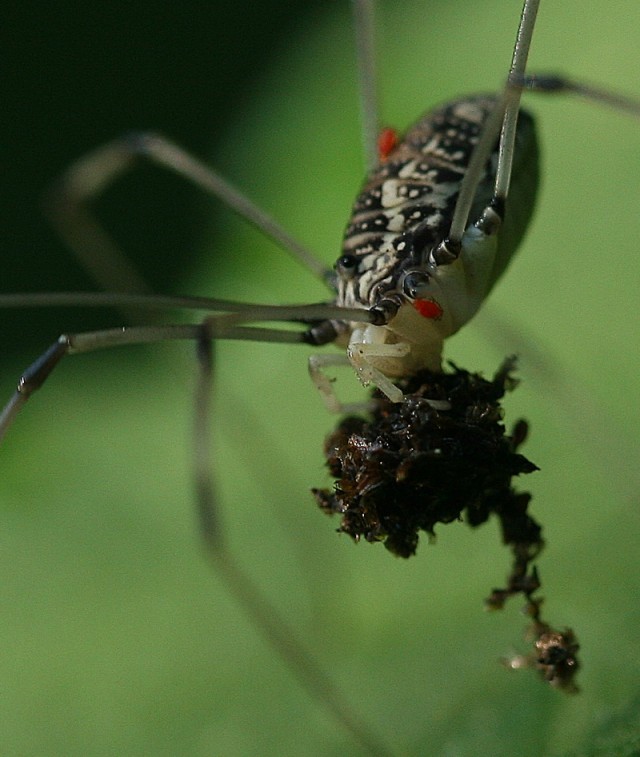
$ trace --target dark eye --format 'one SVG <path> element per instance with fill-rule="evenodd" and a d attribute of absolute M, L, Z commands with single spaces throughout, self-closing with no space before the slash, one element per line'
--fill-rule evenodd
<path fill-rule="evenodd" d="M 343 278 L 348 279 L 353 277 L 356 273 L 358 265 L 358 260 L 355 255 L 347 254 L 339 258 L 335 266 L 337 273 Z"/>
<path fill-rule="evenodd" d="M 430 279 L 429 275 L 425 272 L 417 271 L 413 271 L 406 274 L 404 278 L 402 286 L 403 292 L 406 296 L 412 299 L 417 299 L 423 291 L 429 285 Z"/>

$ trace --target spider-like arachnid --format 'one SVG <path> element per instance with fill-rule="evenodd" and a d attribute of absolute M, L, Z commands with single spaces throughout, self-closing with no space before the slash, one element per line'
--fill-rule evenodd
<path fill-rule="evenodd" d="M 247 626 L 223 598 L 214 597 L 188 531 L 187 430 L 189 411 L 190 364 L 148 360 L 140 374 L 130 364 L 111 367 L 100 355 L 68 362 L 16 426 L 4 452 L 7 475 L 3 497 L 12 502 L 30 499 L 23 518 L 8 523 L 22 538 L 8 568 L 33 615 L 24 626 L 54 642 L 37 664 L 41 712 L 50 732 L 66 732 L 97 750 L 114 734 L 132 733 L 130 745 L 145 726 L 181 747 L 179 723 L 196 720 L 197 746 L 191 751 L 272 752 L 318 743 L 320 751 L 345 743 L 312 703 L 307 704 L 272 655 L 256 664 L 256 643 L 238 640 L 237 625 Z M 512 718 L 513 686 L 523 693 L 523 733 L 535 744 L 546 744 L 540 711 L 533 717 L 530 684 L 507 679 L 490 708 L 485 701 L 486 682 L 497 675 L 488 650 L 506 651 L 515 636 L 502 617 L 484 622 L 473 605 L 504 560 L 491 560 L 495 534 L 440 533 L 438 548 L 424 551 L 417 566 L 396 565 L 387 555 L 339 542 L 306 502 L 306 488 L 322 481 L 317 447 L 329 424 L 306 380 L 303 349 L 265 345 L 224 345 L 218 351 L 216 434 L 223 517 L 234 546 L 277 601 L 379 731 L 394 734 L 409 727 L 413 736 L 397 737 L 398 751 L 455 743 L 482 744 Z M 555 601 L 580 603 L 570 577 L 602 580 L 601 539 L 616 539 L 619 545 L 606 565 L 607 577 L 588 643 L 617 627 L 615 586 L 629 577 L 621 553 L 631 529 L 611 532 L 627 504 L 617 493 L 625 462 L 624 432 L 598 422 L 598 403 L 633 394 L 626 353 L 608 345 L 633 345 L 633 252 L 623 253 L 633 215 L 633 178 L 620 178 L 637 154 L 623 118 L 558 97 L 554 103 L 539 97 L 528 106 L 541 117 L 545 153 L 543 195 L 535 225 L 510 276 L 492 296 L 497 311 L 542 336 L 535 348 L 549 351 L 549 331 L 561 345 L 570 395 L 544 388 L 524 387 L 518 401 L 550 452 L 527 451 L 543 469 L 536 491 L 536 509 L 554 513 L 553 542 L 558 568 L 547 555 L 544 573 L 565 576 Z M 385 63 L 406 54 L 404 77 L 387 74 L 392 124 L 402 128 L 428 106 L 461 94 L 495 90 L 503 79 L 518 9 L 511 4 L 470 9 L 463 3 L 440 35 L 431 25 L 445 12 L 422 5 L 411 20 L 408 9 L 384 19 L 385 37 L 395 45 L 382 55 Z M 312 243 L 328 264 L 336 257 L 340 228 L 359 182 L 355 143 L 336 145 L 336 164 L 349 152 L 350 187 L 328 180 L 329 208 L 314 202 L 310 188 L 337 139 L 335 123 L 345 118 L 338 106 L 332 55 L 323 53 L 324 101 L 306 89 L 303 101 L 319 100 L 332 113 L 307 152 L 291 150 L 290 131 L 308 132 L 308 121 L 295 109 L 274 116 L 265 142 L 279 145 L 286 181 L 263 156 L 258 167 L 240 129 L 227 153 L 246 156 L 248 179 L 236 174 L 235 181 L 250 190 L 265 172 L 265 204 L 279 218 L 286 208 L 295 218 L 286 226 Z M 322 298 L 322 290 L 302 291 L 304 275 L 272 249 L 264 253 L 252 231 L 227 231 L 224 217 L 220 252 L 201 265 L 212 273 L 175 289 L 255 301 L 308 302 Z M 630 14 L 615 35 L 601 18 L 598 33 L 587 45 L 574 14 L 557 21 L 544 5 L 538 39 L 559 30 L 548 57 L 533 60 L 534 70 L 561 70 L 632 89 L 629 63 L 611 77 L 601 68 L 612 43 L 634 27 Z M 469 368 L 491 369 L 503 353 L 526 350 L 505 334 L 494 358 L 479 356 L 471 345 L 479 335 L 468 326 L 447 353 Z M 603 437 L 614 437 L 604 499 L 576 462 L 565 458 L 568 443 L 579 437 L 598 483 Z M 625 637 L 612 660 L 610 645 L 602 647 L 600 674 L 625 676 Z M 452 52 L 453 30 L 479 41 L 473 55 Z M 46 648 L 23 631 L 19 648 L 38 658 Z M 554 172 L 570 174 L 571 184 L 552 196 L 548 187 Z M 227 665 L 234 677 L 222 697 L 210 691 Z M 505 27 L 503 50 L 493 69 L 483 61 L 499 47 L 498 18 Z M 35 689 L 24 683 L 14 701 L 32 703 Z M 553 447 L 553 417 L 564 427 L 565 442 Z M 122 598 L 102 588 L 112 574 L 122 589 Z M 552 153 L 545 131 L 558 133 L 561 154 Z M 587 400 L 576 423 L 575 404 L 585 383 Z M 83 396 L 81 376 L 85 369 L 92 379 L 91 396 Z M 268 683 L 261 687 L 254 676 L 269 660 Z M 571 527 L 564 543 L 558 535 L 562 516 Z M 293 189 L 290 200 L 273 195 L 286 183 Z M 234 696 L 244 697 L 240 715 L 230 713 Z M 104 441 L 106 449 L 124 445 L 115 460 L 97 445 Z M 177 398 L 170 399 L 176 372 L 183 378 Z M 25 496 L 17 481 L 33 481 L 34 494 Z M 437 79 L 455 64 L 455 83 Z M 273 737 L 268 722 L 283 721 L 282 732 Z M 339 393 L 352 378 L 343 370 L 337 384 Z M 571 168 L 559 164 L 578 145 Z M 51 709 L 53 701 L 65 702 L 64 717 Z M 34 532 L 21 533 L 22 524 L 32 523 L 37 505 Z M 86 693 L 97 681 L 104 699 Z M 284 533 L 272 536 L 271 519 L 280 523 Z M 125 544 L 115 551 L 116 534 L 125 531 Z M 259 716 L 247 714 L 247 700 L 258 706 Z M 199 581 L 197 602 L 185 593 Z M 428 48 L 441 36 L 447 41 L 433 53 Z M 238 267 L 225 274 L 225 254 Z M 609 369 L 601 375 L 591 371 L 601 361 Z M 102 403 L 108 405 L 108 421 L 99 420 Z M 622 143 L 622 165 L 611 165 Z M 584 57 L 596 59 L 598 66 L 588 71 Z M 398 80 L 407 78 L 408 92 L 400 93 Z M 590 532 L 591 509 L 601 513 Z M 492 20 L 482 34 L 479 15 Z M 560 196 L 568 194 L 571 204 L 563 211 Z M 593 161 L 599 170 L 581 176 Z M 177 701 L 191 714 L 177 715 Z M 503 720 L 494 714 L 507 701 Z M 134 696 L 134 679 L 145 693 Z M 409 31 L 424 40 L 410 44 Z M 165 476 L 180 485 L 170 491 Z M 560 459 L 558 479 L 550 471 Z M 264 502 L 275 503 L 266 518 Z M 91 436 L 78 435 L 85 423 Z"/>

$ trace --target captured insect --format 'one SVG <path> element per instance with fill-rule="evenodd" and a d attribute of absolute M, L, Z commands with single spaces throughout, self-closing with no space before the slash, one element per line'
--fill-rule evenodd
<path fill-rule="evenodd" d="M 188 466 L 187 426 L 168 425 L 162 408 L 169 403 L 173 414 L 189 415 L 189 385 L 193 371 L 191 365 L 173 362 L 163 388 L 150 388 L 149 374 L 162 374 L 167 366 L 149 363 L 142 374 L 134 374 L 132 368 L 102 368 L 103 354 L 88 358 L 63 361 L 45 389 L 16 423 L 4 449 L 18 460 L 28 450 L 30 476 L 40 480 L 35 490 L 39 518 L 44 526 L 39 539 L 21 540 L 24 549 L 33 550 L 29 562 L 48 569 L 21 591 L 26 594 L 41 593 L 41 605 L 57 604 L 66 611 L 57 616 L 65 621 L 58 634 L 69 641 L 62 645 L 67 654 L 51 654 L 61 667 L 55 668 L 42 661 L 38 682 L 42 686 L 42 669 L 48 670 L 48 693 L 57 685 L 68 691 L 83 692 L 95 679 L 110 692 L 100 703 L 101 720 L 84 693 L 80 698 L 83 709 L 73 706 L 78 718 L 58 717 L 45 706 L 40 708 L 57 734 L 63 722 L 71 744 L 84 739 L 97 752 L 96 743 L 114 743 L 108 734 L 117 733 L 119 739 L 130 738 L 125 751 L 152 749 L 163 739 L 163 743 L 194 744 L 193 753 L 217 751 L 236 753 L 292 752 L 302 744 L 313 743 L 321 753 L 343 749 L 348 740 L 320 710 L 316 702 L 302 702 L 301 692 L 271 653 L 258 666 L 267 670 L 265 687 L 256 680 L 256 639 L 239 637 L 238 628 L 244 629 L 248 621 L 224 597 L 212 599 L 210 583 L 197 557 L 185 556 L 193 546 L 187 516 L 189 479 L 182 471 Z M 216 444 L 215 462 L 221 503 L 221 516 L 233 547 L 246 556 L 263 590 L 275 589 L 272 595 L 280 609 L 293 621 L 320 660 L 324 661 L 349 701 L 355 702 L 374 732 L 380 734 L 381 743 L 394 742 L 397 751 L 424 752 L 426 742 L 437 752 L 455 747 L 470 754 L 483 743 L 489 751 L 496 732 L 513 719 L 514 686 L 524 701 L 518 740 L 526 738 L 536 747 L 548 746 L 549 730 L 539 722 L 563 716 L 563 733 L 553 747 L 569 746 L 566 720 L 573 718 L 573 737 L 586 727 L 584 709 L 597 708 L 597 694 L 578 712 L 575 705 L 551 699 L 555 692 L 534 693 L 531 679 L 510 676 L 496 668 L 492 654 L 507 653 L 523 621 L 514 620 L 514 628 L 508 629 L 507 616 L 478 616 L 477 607 L 471 607 L 497 579 L 496 566 L 501 571 L 505 561 L 495 533 L 468 533 L 462 525 L 439 530 L 437 547 L 421 549 L 415 563 L 393 561 L 380 549 L 355 548 L 346 538 L 338 539 L 310 506 L 305 506 L 306 490 L 323 479 L 317 448 L 332 423 L 320 412 L 309 410 L 318 401 L 305 376 L 303 349 L 276 345 L 216 344 L 215 398 L 219 401 L 213 413 Z M 509 325 L 567 331 L 573 340 L 584 324 L 616 322 L 616 339 L 632 344 L 631 332 L 624 341 L 626 325 L 622 316 L 611 318 L 616 308 L 634 301 L 623 294 L 632 277 L 609 275 L 617 280 L 608 297 L 600 275 L 597 289 L 592 290 L 580 279 L 584 272 L 578 269 L 586 236 L 586 220 L 567 238 L 570 213 L 555 208 L 552 215 L 560 214 L 562 222 L 554 232 L 542 231 L 544 242 L 527 240 L 508 279 L 491 296 L 491 301 L 513 286 L 513 304 L 495 303 L 509 314 Z M 527 453 L 541 468 L 539 489 L 535 489 L 535 512 L 546 507 L 552 512 L 565 508 L 567 487 L 578 490 L 580 506 L 565 514 L 573 536 L 564 543 L 565 558 L 556 553 L 554 566 L 552 550 L 562 544 L 558 525 L 550 526 L 547 514 L 542 518 L 552 543 L 543 568 L 547 581 L 554 575 L 565 578 L 560 592 L 554 586 L 555 619 L 561 602 L 562 617 L 580 628 L 581 643 L 592 650 L 599 647 L 594 641 L 609 620 L 588 612 L 589 606 L 579 594 L 590 581 L 587 572 L 596 561 L 591 554 L 598 542 L 584 544 L 584 533 L 590 533 L 584 510 L 595 506 L 595 488 L 582 480 L 586 473 L 576 476 L 575 465 L 563 455 L 563 475 L 552 483 L 544 483 L 554 455 L 546 456 L 546 461 L 527 447 Z M 474 64 L 467 63 L 456 84 L 440 95 L 429 85 L 412 81 L 408 115 L 393 116 L 392 123 L 402 127 L 432 103 L 451 100 L 451 94 L 497 91 L 503 82 L 519 7 L 500 7 L 482 46 L 486 56 L 486 38 L 497 39 L 497 18 L 508 27 L 502 58 L 493 75 L 482 69 L 480 80 L 470 81 L 470 69 L 481 68 L 482 53 L 477 50 Z M 112 461 L 106 469 L 92 464 L 87 437 L 48 468 L 54 448 L 70 442 L 59 437 L 74 434 L 62 428 L 67 423 L 88 424 L 95 436 L 98 407 L 104 400 L 94 382 L 90 398 L 81 396 L 79 376 L 82 368 L 70 365 L 90 361 L 90 371 L 101 370 L 101 386 L 123 386 L 117 399 L 109 396 L 110 420 L 103 428 L 98 422 L 97 436 L 115 434 L 107 446 L 116 445 L 116 438 L 128 440 L 118 462 Z M 225 273 L 220 254 L 211 265 L 215 268 L 213 291 L 224 296 L 260 301 L 313 302 L 323 295 L 292 290 L 292 263 L 276 270 L 273 291 L 261 274 L 257 289 L 249 293 L 255 258 L 249 252 L 231 277 Z M 528 103 L 532 111 L 542 110 L 555 132 L 558 115 L 568 108 L 572 114 L 572 127 L 564 129 L 565 143 L 581 142 L 574 130 L 582 117 L 589 125 L 589 140 L 584 137 L 575 164 L 582 167 L 594 141 L 594 123 L 602 123 L 603 139 L 610 139 L 613 129 L 623 129 L 621 117 L 587 105 L 569 104 L 570 98 L 545 98 L 541 95 Z M 91 616 L 87 623 L 69 621 L 74 586 L 82 582 L 77 573 L 84 573 L 92 592 L 115 563 L 121 588 L 129 603 L 116 597 L 119 610 L 105 622 L 99 622 L 101 615 L 89 610 L 96 598 L 81 605 Z M 513 397 L 513 402 L 524 403 L 515 410 L 533 420 L 534 428 L 531 444 L 547 442 L 554 417 L 570 416 L 567 399 L 549 392 L 536 404 L 534 389 L 527 386 L 526 350 L 522 350 L 522 376 L 526 382 Z M 464 335 L 471 325 L 462 330 L 459 343 L 447 354 L 469 368 L 491 371 L 503 356 L 521 345 L 500 344 L 496 357 L 489 359 L 467 351 L 469 341 L 477 341 L 478 333 Z M 623 601 L 614 595 L 616 570 L 623 579 L 621 557 L 630 529 L 620 538 L 607 566 L 609 576 L 603 600 L 614 627 L 621 621 L 616 604 Z M 85 475 L 84 497 L 93 496 L 101 487 L 107 490 L 106 501 L 89 510 L 68 498 L 57 510 L 52 503 L 53 489 L 79 488 Z M 430 8 L 422 3 L 414 20 L 383 17 L 384 38 L 404 39 L 392 25 L 426 26 Z M 122 516 L 129 535 L 121 552 L 142 554 L 150 547 L 150 567 L 141 562 L 126 569 L 127 561 L 113 549 L 114 535 L 122 528 Z M 621 659 L 611 659 L 610 648 L 604 657 L 600 675 L 625 677 L 624 647 L 629 638 L 620 640 Z M 140 478 L 133 488 L 124 478 L 124 471 L 134 467 L 139 477 L 149 464 L 163 469 L 141 494 Z M 57 562 L 62 544 L 70 557 L 64 581 L 59 584 L 49 576 L 49 558 Z M 151 691 L 148 711 L 137 698 L 135 705 L 127 706 L 130 685 L 122 685 L 123 679 L 140 681 L 139 688 Z M 598 656 L 592 652 L 582 684 L 586 692 L 598 682 Z M 249 715 L 246 709 L 232 710 L 230 690 L 257 703 L 257 715 Z M 243 230 L 234 237 L 232 250 L 252 250 L 255 244 L 252 232 Z M 594 80 L 609 81 L 599 70 L 584 72 L 580 65 L 571 66 L 562 58 L 562 68 Z M 212 677 L 221 678 L 227 664 L 231 678 L 222 697 L 213 693 Z M 351 179 L 350 195 L 336 211 L 338 229 L 344 222 L 345 209 L 351 204 L 358 183 Z M 97 550 L 86 533 L 98 531 L 111 535 L 109 541 Z M 343 369 L 334 387 L 342 398 L 352 377 Z M 157 718 L 158 712 L 174 712 L 175 701 L 183 701 L 188 715 Z M 632 129 L 626 141 L 615 137 L 627 145 L 622 167 L 634 159 Z M 153 464 L 153 458 L 162 454 L 162 439 L 170 439 L 170 455 L 165 463 Z M 580 307 L 581 293 L 590 292 L 583 319 L 566 313 Z M 56 402 L 56 391 L 64 392 L 62 405 L 64 416 L 53 416 L 50 402 Z M 29 427 L 36 413 L 42 413 L 43 425 L 33 441 Z M 165 474 L 179 479 L 182 494 L 168 493 Z M 493 689 L 496 676 L 499 681 L 490 715 L 486 714 L 487 689 Z M 536 280 L 540 283 L 528 313 L 524 294 Z M 559 54 L 565 56 L 565 44 L 556 46 L 551 65 L 540 70 L 557 70 Z M 585 352 L 587 364 L 603 357 L 603 345 Z M 606 509 L 601 509 L 591 539 L 607 524 Z M 131 658 L 122 653 L 124 646 L 117 639 L 136 639 Z M 167 402 L 170 384 L 180 384 L 182 398 Z M 132 419 L 139 416 L 152 432 L 151 444 L 143 440 L 142 422 L 133 424 Z M 607 494 L 620 502 L 623 497 L 615 492 L 620 480 L 608 482 Z M 447 51 L 452 46 L 451 29 L 464 27 L 462 18 L 456 23 L 448 22 Z M 613 159 L 600 160 L 599 180 L 603 181 Z M 57 513 L 60 545 L 54 550 L 56 522 L 49 519 L 51 509 Z M 187 585 L 199 585 L 198 602 L 185 594 Z M 327 262 L 336 257 L 337 235 L 333 245 L 321 243 L 322 249 L 331 249 Z M 186 721 L 195 723 L 187 738 L 177 725 Z M 605 401 L 616 394 L 614 380 L 608 380 Z M 284 362 L 284 354 L 297 351 L 294 368 Z M 569 440 L 582 435 L 573 421 L 565 420 L 565 425 L 572 423 Z M 468 16 L 464 21 L 479 36 L 477 19 Z M 624 256 L 616 243 L 616 262 L 622 259 L 630 266 L 631 255 Z M 421 60 L 418 67 L 438 70 L 438 54 L 427 67 Z M 546 424 L 537 420 L 540 405 L 548 412 Z M 546 9 L 543 5 L 538 34 L 543 37 Z M 329 140 L 322 141 L 321 156 L 326 157 L 334 132 Z M 306 218 L 299 228 L 315 227 L 317 219 Z M 425 46 L 408 44 L 414 64 L 417 51 Z M 178 649 L 180 660 L 174 669 L 168 661 Z M 574 188 L 582 183 L 576 167 L 572 171 Z M 543 173 L 552 173 L 555 159 L 549 159 Z M 310 468 L 299 459 L 310 455 L 315 461 Z M 274 502 L 274 507 L 265 518 L 264 502 Z M 198 650 L 194 657 L 186 660 L 182 650 Z M 620 432 L 616 432 L 616 451 L 623 448 Z M 552 247 L 552 254 L 538 252 L 538 245 Z M 561 273 L 571 278 L 572 285 L 563 287 Z M 611 208 L 610 200 L 603 199 L 597 208 Z M 282 722 L 282 728 L 272 732 L 270 722 Z M 274 251 L 269 252 L 274 267 L 280 264 Z M 603 242 L 595 259 L 602 266 Z M 594 448 L 586 444 L 586 455 L 595 458 Z M 616 363 L 608 369 L 621 381 Z M 246 515 L 238 510 L 243 503 L 251 504 Z M 623 221 L 596 225 L 619 228 Z M 56 586 L 60 587 L 58 602 L 51 600 Z M 170 610 L 167 599 L 173 594 L 177 600 Z M 287 117 L 274 117 L 279 125 L 287 124 Z M 587 412 L 599 401 L 587 399 Z M 464 675 L 457 676 L 451 668 L 462 667 Z M 24 686 L 24 701 L 34 694 Z M 584 375 L 573 364 L 573 371 L 584 381 Z M 146 737 L 141 729 L 144 722 L 150 725 Z M 508 711 L 500 721 L 501 702 Z M 38 607 L 38 596 L 32 597 L 31 607 Z M 575 585 L 576 573 L 580 575 L 580 592 Z M 620 367 L 628 388 L 629 374 Z M 593 581 L 603 571 L 594 567 Z M 572 602 L 583 611 L 570 612 Z M 92 723 L 85 731 L 78 722 Z M 594 342 L 596 327 L 588 329 Z M 482 692 L 481 698 L 472 696 L 476 689 Z M 283 403 L 272 408 L 281 394 Z M 176 513 L 176 501 L 185 503 Z M 174 642 L 177 637 L 186 639 L 183 644 Z M 327 82 L 337 80 L 327 72 Z M 303 384 L 305 391 L 298 394 L 298 385 Z M 112 650 L 111 657 L 104 654 L 106 647 Z M 468 714 L 461 725 L 461 711 Z M 611 246 L 610 231 L 604 238 Z M 238 456 L 246 468 L 238 468 Z M 270 521 L 276 520 L 275 536 Z M 566 444 L 555 447 L 564 453 Z M 625 704 L 622 692 L 618 705 Z M 535 59 L 531 70 L 539 69 Z M 599 426 L 601 435 L 609 430 Z M 626 81 L 632 81 L 626 68 Z M 612 77 L 617 85 L 623 79 Z M 626 185 L 633 188 L 631 176 Z M 327 533 L 318 535 L 324 525 Z M 230 249 L 229 239 L 222 246 Z M 612 212 L 604 213 L 610 221 Z M 540 207 L 545 208 L 544 194 Z M 140 507 L 144 520 L 136 511 Z"/>

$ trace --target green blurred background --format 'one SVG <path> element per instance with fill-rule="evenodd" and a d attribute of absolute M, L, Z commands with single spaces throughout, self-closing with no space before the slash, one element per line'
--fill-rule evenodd
<path fill-rule="evenodd" d="M 496 660 L 525 646 L 517 601 L 497 615 L 482 612 L 482 598 L 503 581 L 510 562 L 494 523 L 472 533 L 463 523 L 440 529 L 436 545 L 423 544 L 414 560 L 398 561 L 380 546 L 354 545 L 314 508 L 308 488 L 329 483 L 322 466 L 321 441 L 333 425 L 306 376 L 305 348 L 242 344 L 220 345 L 216 419 L 217 469 L 224 521 L 237 558 L 298 630 L 353 704 L 396 753 L 410 755 L 638 754 L 638 459 L 637 256 L 640 140 L 636 121 L 570 99 L 528 98 L 541 126 L 544 182 L 534 224 L 512 267 L 477 320 L 451 342 L 447 354 L 462 366 L 491 373 L 506 353 L 520 352 L 522 385 L 507 401 L 508 422 L 525 415 L 533 426 L 526 452 L 543 470 L 521 483 L 534 493 L 533 514 L 543 523 L 548 546 L 539 561 L 549 621 L 574 627 L 582 644 L 581 694 L 571 699 L 544 687 L 531 672 L 509 673 Z M 189 344 L 126 349 L 69 360 L 25 411 L 1 450 L 0 751 L 7 755 L 212 755 L 359 754 L 358 748 L 296 684 L 206 566 L 195 530 L 188 470 L 193 362 Z M 4 291 L 87 289 L 91 284 L 39 215 L 38 200 L 49 182 L 83 152 L 131 128 L 156 128 L 213 162 L 329 262 L 335 259 L 346 216 L 362 175 L 348 3 L 236 2 L 15 5 L 5 13 L 0 202 Z M 275 303 L 318 301 L 324 290 L 260 236 L 177 178 L 147 166 L 121 181 L 98 203 L 101 215 L 155 289 Z M 384 121 L 402 129 L 427 107 L 453 96 L 494 89 L 505 75 L 520 9 L 518 0 L 381 2 L 380 42 Z M 532 70 L 566 72 L 640 95 L 640 5 L 629 0 L 615 4 L 543 3 L 531 59 Z M 117 313 L 3 311 L 0 387 L 8 398 L 20 370 L 61 332 L 119 323 Z M 354 383 L 346 372 L 338 386 Z"/>

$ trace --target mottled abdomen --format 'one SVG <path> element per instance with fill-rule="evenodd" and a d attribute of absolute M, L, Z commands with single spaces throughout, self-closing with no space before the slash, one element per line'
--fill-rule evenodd
<path fill-rule="evenodd" d="M 407 132 L 402 141 L 370 175 L 355 202 L 343 243 L 343 256 L 350 256 L 351 275 L 338 275 L 338 305 L 373 307 L 384 292 L 394 291 L 403 269 L 423 263 L 431 249 L 447 236 L 461 183 L 484 122 L 496 102 L 495 97 L 473 97 L 446 104 L 427 113 Z M 501 274 L 523 235 L 533 209 L 538 175 L 538 155 L 532 117 L 520 110 L 511 187 L 492 282 Z M 473 223 L 492 197 L 497 157 L 497 144 L 476 193 L 469 221 Z"/>

